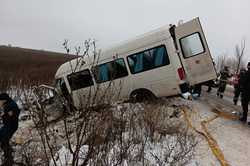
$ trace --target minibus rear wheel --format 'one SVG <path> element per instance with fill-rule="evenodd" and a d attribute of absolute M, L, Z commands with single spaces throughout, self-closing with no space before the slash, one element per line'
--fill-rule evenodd
<path fill-rule="evenodd" d="M 157 99 L 155 95 L 149 90 L 145 89 L 140 89 L 133 91 L 130 96 L 130 100 L 132 103 L 139 102 L 152 102 L 156 100 Z"/>

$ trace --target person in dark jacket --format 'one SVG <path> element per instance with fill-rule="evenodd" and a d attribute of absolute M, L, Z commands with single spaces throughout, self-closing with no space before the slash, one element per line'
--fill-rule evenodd
<path fill-rule="evenodd" d="M 0 129 L 0 141 L 1 147 L 4 153 L 4 161 L 3 165 L 5 166 L 9 166 L 13 165 L 13 162 L 12 149 L 9 143 L 10 140 L 18 128 L 18 119 L 20 112 L 20 110 L 15 102 L 10 98 L 8 94 L 4 93 L 3 93 L 1 94 L 0 95 L 0 108 L 2 109 L 1 114 L 3 125 Z"/>
<path fill-rule="evenodd" d="M 228 78 L 230 78 L 230 76 L 228 66 L 225 66 L 224 68 L 220 73 L 219 86 L 217 92 L 217 96 L 220 96 L 220 98 L 223 98 L 224 90 L 225 92 L 227 81 L 228 83 Z"/>
<path fill-rule="evenodd" d="M 240 84 L 241 96 L 241 103 L 243 111 L 243 115 L 240 119 L 241 121 L 246 122 L 247 120 L 248 110 L 248 106 L 250 99 L 250 62 L 248 62 L 247 69 L 247 70 L 243 76 L 242 76 Z M 248 124 L 250 125 L 249 121 Z"/>
<path fill-rule="evenodd" d="M 241 70 L 240 68 L 240 73 L 236 76 L 234 84 L 234 97 L 233 99 L 234 105 L 237 105 L 238 99 L 240 95 L 241 91 L 240 84 L 241 86 L 241 80 L 243 77 L 246 71 L 243 67 Z"/>

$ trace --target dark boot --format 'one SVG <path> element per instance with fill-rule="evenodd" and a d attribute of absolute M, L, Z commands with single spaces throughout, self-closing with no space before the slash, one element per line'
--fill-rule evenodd
<path fill-rule="evenodd" d="M 235 99 L 233 101 L 235 106 L 236 104 L 237 106 L 237 100 Z"/>
<path fill-rule="evenodd" d="M 240 121 L 245 123 L 247 120 L 247 118 L 246 117 L 242 117 L 239 119 Z"/>

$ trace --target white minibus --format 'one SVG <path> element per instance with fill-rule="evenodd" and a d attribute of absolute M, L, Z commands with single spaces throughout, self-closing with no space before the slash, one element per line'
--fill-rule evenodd
<path fill-rule="evenodd" d="M 55 78 L 57 83 L 57 87 L 65 95 L 69 95 L 75 106 L 79 107 L 80 103 L 90 95 L 96 94 L 96 91 L 102 91 L 103 94 L 120 94 L 107 100 L 133 99 L 138 100 L 154 97 L 170 96 L 180 94 L 188 91 L 190 86 L 212 80 L 216 78 L 216 72 L 206 39 L 198 17 L 188 22 L 184 23 L 177 26 L 173 25 L 163 27 L 137 37 L 111 49 L 106 50 L 102 52 L 97 62 L 93 62 L 95 58 L 91 57 L 84 59 L 75 59 L 60 66 L 56 73 Z M 103 95 L 98 94 L 99 98 Z"/>

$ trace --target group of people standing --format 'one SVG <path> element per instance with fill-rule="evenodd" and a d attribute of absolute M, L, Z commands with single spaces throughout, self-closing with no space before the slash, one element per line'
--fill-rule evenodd
<path fill-rule="evenodd" d="M 235 105 L 237 105 L 238 99 L 241 94 L 241 104 L 243 112 L 242 116 L 240 117 L 240 121 L 245 122 L 247 121 L 248 110 L 248 106 L 250 101 L 250 62 L 248 62 L 247 67 L 247 69 L 242 68 L 241 70 L 240 68 L 240 73 L 236 76 L 234 84 L 234 96 L 233 101 Z M 220 96 L 218 97 L 223 98 L 223 96 L 228 80 L 232 75 L 230 75 L 228 67 L 226 66 L 220 73 L 219 86 L 217 92 L 217 96 Z M 247 123 L 250 125 L 250 122 Z"/>
<path fill-rule="evenodd" d="M 241 97 L 241 104 L 243 112 L 242 116 L 240 117 L 240 121 L 244 122 L 244 124 L 247 120 L 248 111 L 248 107 L 250 100 L 250 62 L 248 62 L 247 67 L 247 69 L 243 68 L 240 69 L 240 71 L 234 78 L 233 85 L 234 83 L 234 96 L 233 101 L 236 106 L 239 98 L 240 95 Z M 219 74 L 219 80 L 217 92 L 217 96 L 221 98 L 223 98 L 227 83 L 229 82 L 229 78 L 233 77 L 232 76 L 229 71 L 229 67 L 227 66 L 225 66 L 221 72 Z M 210 92 L 212 88 L 211 88 L 213 84 L 214 84 L 212 80 L 204 83 L 198 84 L 193 87 L 192 93 L 198 95 L 198 98 L 201 94 L 201 86 L 203 85 L 207 85 L 208 87 L 207 92 Z M 248 122 L 248 125 L 250 125 L 250 122 Z"/>

